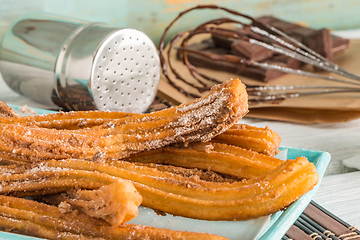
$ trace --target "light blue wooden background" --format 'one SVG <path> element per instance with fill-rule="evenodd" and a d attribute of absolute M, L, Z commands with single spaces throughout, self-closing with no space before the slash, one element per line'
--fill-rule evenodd
<path fill-rule="evenodd" d="M 339 30 L 360 28 L 360 0 L 214 0 L 212 1 L 200 0 L 87 0 L 0 0 L 0 37 L 9 27 L 12 22 L 26 12 L 41 11 L 84 20 L 94 22 L 103 22 L 120 27 L 130 27 L 138 29 L 149 35 L 157 46 L 160 38 L 160 37 L 168 23 L 176 17 L 180 11 L 194 6 L 200 4 L 206 4 L 210 3 L 230 8 L 255 17 L 263 15 L 274 15 L 289 21 L 305 23 L 314 28 L 319 28 L 326 27 L 335 30 Z M 219 11 L 198 11 L 183 19 L 180 24 L 176 25 L 172 33 L 197 26 L 200 22 L 224 15 Z"/>

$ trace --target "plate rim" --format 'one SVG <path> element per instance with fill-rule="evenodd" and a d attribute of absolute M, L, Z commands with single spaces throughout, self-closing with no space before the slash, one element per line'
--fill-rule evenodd
<path fill-rule="evenodd" d="M 288 149 L 291 153 L 298 152 L 302 154 L 297 154 L 297 156 L 302 156 L 307 157 L 310 162 L 314 163 L 319 176 L 319 181 L 312 190 L 302 196 L 288 207 L 285 211 L 278 213 L 277 218 L 273 220 L 265 230 L 258 236 L 257 240 L 276 239 L 281 239 L 282 237 L 294 223 L 297 219 L 302 213 L 308 205 L 319 188 L 326 169 L 331 159 L 331 155 L 327 152 L 308 149 L 303 148 L 287 147 L 283 146 L 279 148 L 282 150 Z M 292 159 L 291 155 L 288 159 Z"/>

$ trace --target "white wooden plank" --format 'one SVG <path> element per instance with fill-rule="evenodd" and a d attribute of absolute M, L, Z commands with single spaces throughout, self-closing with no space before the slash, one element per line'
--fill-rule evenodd
<path fill-rule="evenodd" d="M 350 224 L 359 228 L 360 228 L 360 197 L 359 190 L 360 176 L 360 172 L 354 172 L 350 173 L 342 174 L 328 176 L 324 177 L 319 189 L 315 195 L 314 200 L 325 208 L 345 221 Z"/>

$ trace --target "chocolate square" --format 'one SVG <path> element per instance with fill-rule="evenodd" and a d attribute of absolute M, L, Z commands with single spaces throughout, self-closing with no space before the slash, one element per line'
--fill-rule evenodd
<path fill-rule="evenodd" d="M 253 44 L 249 42 L 241 40 L 235 40 L 231 45 L 231 53 L 232 53 L 236 55 L 241 56 L 253 61 L 262 61 L 269 58 L 273 55 L 273 51 L 259 45 Z"/>

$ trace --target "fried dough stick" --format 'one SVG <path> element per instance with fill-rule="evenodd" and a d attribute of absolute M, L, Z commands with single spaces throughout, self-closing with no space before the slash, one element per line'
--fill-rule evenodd
<path fill-rule="evenodd" d="M 276 158 L 238 147 L 224 144 L 209 142 L 205 143 L 199 142 L 191 143 L 186 147 L 176 146 L 171 146 L 135 154 L 123 160 L 132 162 L 165 164 L 188 168 L 196 168 L 204 170 L 208 170 L 210 169 L 215 172 L 241 179 L 245 178 L 246 179 L 257 178 L 259 177 L 283 163 L 283 161 Z"/>
<path fill-rule="evenodd" d="M 33 126 L 25 126 L 14 123 L 0 123 L 0 153 L 2 158 L 17 159 L 23 161 L 75 158 L 91 158 L 97 154 L 101 154 L 108 158 L 120 159 L 141 151 L 159 148 L 177 142 L 208 141 L 215 136 L 227 130 L 248 112 L 246 87 L 239 80 L 235 79 L 213 87 L 208 95 L 192 102 L 149 114 L 142 114 L 121 118 L 89 129 L 69 130 L 52 129 Z"/>
<path fill-rule="evenodd" d="M 315 166 L 305 158 L 300 157 L 295 160 L 288 160 L 259 178 L 230 183 L 208 182 L 194 178 L 188 178 L 167 172 L 161 172 L 156 169 L 123 161 L 108 161 L 104 163 L 95 163 L 90 161 L 74 160 L 52 161 L 44 162 L 42 166 L 33 166 L 27 172 L 17 173 L 15 168 L 10 170 L 8 175 L 5 168 L 0 178 L 2 185 L 0 194 L 11 194 L 23 196 L 28 195 L 45 194 L 49 188 L 51 194 L 58 189 L 78 187 L 85 189 L 93 189 L 111 183 L 118 177 L 131 181 L 143 197 L 142 205 L 168 213 L 192 218 L 208 220 L 243 220 L 255 218 L 276 212 L 284 208 L 314 187 L 318 180 L 318 176 Z"/>
<path fill-rule="evenodd" d="M 135 115 L 134 113 L 114 112 L 108 112 L 94 111 L 92 112 L 60 112 L 55 114 L 41 115 L 30 117 L 8 118 L 4 122 L 21 124 L 27 126 L 36 126 L 46 128 L 66 129 L 71 130 L 85 128 L 90 128 L 114 121 L 113 120 Z M 211 140 L 211 142 L 224 143 L 240 147 L 251 150 L 271 156 L 276 155 L 279 151 L 281 140 L 280 136 L 274 131 L 266 127 L 264 128 L 252 126 L 245 124 L 236 124 L 228 130 L 220 134 Z"/>
<path fill-rule="evenodd" d="M 151 163 L 136 163 L 136 165 L 143 165 L 150 168 L 154 168 L 162 172 L 168 172 L 188 178 L 195 178 L 206 181 L 213 182 L 233 183 L 234 182 L 243 180 L 242 178 L 238 178 L 236 177 L 218 173 L 211 170 L 204 170 L 197 168 L 190 168 L 180 167 L 172 165 L 161 164 Z"/>
<path fill-rule="evenodd" d="M 212 139 L 212 142 L 224 143 L 241 147 L 247 149 L 251 150 L 271 156 L 276 155 L 279 151 L 281 141 L 281 137 L 274 131 L 267 127 L 264 128 L 252 126 L 245 124 L 236 124 L 228 130 Z"/>
<path fill-rule="evenodd" d="M 13 117 L 17 117 L 19 116 L 15 111 L 14 109 L 10 107 L 5 103 L 1 101 L 0 102 L 0 119 L 3 118 Z"/>
<path fill-rule="evenodd" d="M 127 239 L 140 240 L 145 239 L 162 240 L 174 239 L 205 240 L 226 239 L 212 234 L 189 232 L 175 231 L 166 229 L 143 226 L 125 223 L 117 227 L 111 226 L 106 222 L 101 219 L 92 218 L 78 211 L 74 211 L 63 213 L 57 207 L 30 200 L 0 195 L 0 228 L 14 232 L 28 235 L 50 239 L 115 239 Z"/>
<path fill-rule="evenodd" d="M 35 126 L 43 128 L 52 128 L 59 129 L 76 130 L 86 128 L 90 128 L 104 124 L 119 119 L 127 117 L 139 115 L 134 113 L 115 112 L 97 111 L 75 111 L 71 112 L 62 112 L 45 115 L 41 115 L 28 117 L 11 117 L 0 119 L 0 123 L 14 123 L 26 126 Z M 278 134 L 267 127 L 264 128 L 252 126 L 245 124 L 236 124 L 228 130 L 213 139 L 212 142 L 226 143 L 262 153 L 272 156 L 278 153 L 281 140 L 280 136 Z"/>
<path fill-rule="evenodd" d="M 52 113 L 44 115 L 28 116 L 19 117 L 13 116 L 14 117 L 7 116 L 7 118 L 0 118 L 0 124 L 20 124 L 24 126 L 34 126 L 44 128 L 50 128 L 68 130 L 76 130 L 84 128 L 90 128 L 104 124 L 115 120 L 132 116 L 141 115 L 134 113 L 119 112 L 113 111 L 72 111 L 68 112 L 60 112 Z"/>
<path fill-rule="evenodd" d="M 91 217 L 99 218 L 103 219 L 111 225 L 114 226 L 118 226 L 135 218 L 138 214 L 138 206 L 142 203 L 142 198 L 131 182 L 125 181 L 117 178 L 113 183 L 104 186 L 99 189 L 93 190 L 72 189 L 65 193 L 59 194 L 61 195 L 51 196 L 57 199 L 59 207 L 64 212 L 71 211 L 72 207 L 82 212 Z"/>

